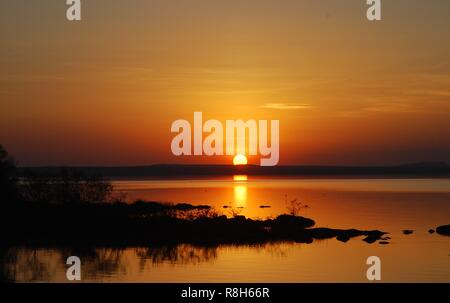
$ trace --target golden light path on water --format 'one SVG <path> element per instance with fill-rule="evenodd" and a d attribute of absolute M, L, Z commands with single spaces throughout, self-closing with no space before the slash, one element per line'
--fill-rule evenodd
<path fill-rule="evenodd" d="M 246 185 L 248 178 L 246 175 L 233 175 L 233 180 L 235 184 L 233 185 L 234 191 L 234 206 L 237 208 L 245 208 L 247 205 L 247 183 Z"/>

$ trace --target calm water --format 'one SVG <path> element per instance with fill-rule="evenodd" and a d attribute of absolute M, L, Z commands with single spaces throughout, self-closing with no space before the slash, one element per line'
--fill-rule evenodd
<path fill-rule="evenodd" d="M 194 180 L 137 180 L 113 181 L 117 190 L 126 192 L 130 200 L 139 198 L 148 200 L 211 205 L 219 212 L 228 215 L 233 211 L 252 218 L 268 218 L 286 212 L 290 200 L 303 201 L 309 208 L 302 210 L 302 215 L 315 219 L 316 226 L 338 228 L 379 229 L 389 232 L 391 239 L 389 245 L 367 244 L 357 237 L 344 244 L 334 239 L 317 241 L 311 244 L 273 243 L 257 246 L 230 246 L 202 247 L 185 244 L 167 247 L 133 247 L 117 249 L 99 248 L 88 250 L 70 249 L 13 247 L 4 252 L 3 274 L 17 281 L 65 281 L 65 258 L 73 254 L 82 259 L 83 281 L 142 282 L 364 282 L 367 268 L 365 263 L 368 256 L 380 256 L 382 263 L 382 281 L 387 282 L 450 282 L 450 237 L 427 233 L 429 229 L 450 223 L 450 179 L 273 179 L 236 176 L 232 178 L 225 178 Z M 403 229 L 414 229 L 413 235 L 403 235 Z"/>

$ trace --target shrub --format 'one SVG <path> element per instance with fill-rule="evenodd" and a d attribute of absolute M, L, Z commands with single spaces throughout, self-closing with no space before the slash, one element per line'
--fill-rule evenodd
<path fill-rule="evenodd" d="M 30 202 L 68 204 L 72 204 L 92 202 L 105 202 L 110 200 L 114 188 L 110 182 L 102 178 L 95 176 L 88 176 L 72 170 L 66 169 L 62 169 L 59 174 L 52 176 L 40 176 L 27 172 L 21 183 L 20 190 L 23 200 Z"/>

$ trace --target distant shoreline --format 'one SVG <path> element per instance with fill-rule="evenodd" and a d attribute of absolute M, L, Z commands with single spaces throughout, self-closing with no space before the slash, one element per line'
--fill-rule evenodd
<path fill-rule="evenodd" d="M 422 177 L 437 178 L 450 178 L 450 166 L 443 162 L 427 162 L 425 163 L 420 163 L 392 166 L 284 166 L 264 167 L 253 165 L 242 166 L 224 165 L 189 165 L 163 164 L 143 166 L 69 166 L 65 167 L 90 175 L 99 175 L 111 178 L 141 178 L 164 177 L 176 178 L 197 177 L 203 177 L 246 174 L 256 176 L 291 177 L 315 177 L 319 178 L 334 177 L 338 176 L 343 177 L 374 177 L 397 178 L 401 177 L 412 178 Z M 19 176 L 23 176 L 27 170 L 40 175 L 52 175 L 56 174 L 61 170 L 62 166 L 44 166 L 40 167 L 19 167 L 18 172 Z"/>

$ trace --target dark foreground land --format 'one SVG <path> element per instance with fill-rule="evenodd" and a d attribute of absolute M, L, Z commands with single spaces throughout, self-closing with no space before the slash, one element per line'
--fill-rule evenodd
<path fill-rule="evenodd" d="M 174 205 L 139 201 L 132 204 L 127 204 L 118 202 L 106 204 L 88 203 L 72 205 L 44 204 L 21 204 L 2 213 L 1 236 L 3 244 L 16 245 L 111 245 L 116 246 L 180 243 L 206 244 L 204 245 L 219 244 L 261 243 L 271 241 L 292 241 L 309 244 L 315 240 L 333 238 L 345 242 L 354 237 L 363 236 L 364 241 L 372 243 L 383 239 L 384 232 L 376 230 L 371 231 L 352 229 L 347 230 L 324 228 L 312 228 L 316 224 L 312 219 L 291 215 L 281 215 L 274 219 L 254 220 L 239 216 L 228 218 L 224 215 L 218 215 L 208 206 L 194 206 L 187 204 Z"/>
<path fill-rule="evenodd" d="M 113 187 L 110 182 L 94 172 L 66 168 L 54 171 L 18 170 L 13 159 L 0 144 L 0 229 L 1 245 L 109 245 L 113 246 L 144 245 L 159 243 L 177 243 L 220 244 L 258 243 L 287 240 L 305 243 L 310 243 L 317 239 L 334 238 L 346 242 L 352 237 L 363 236 L 366 242 L 373 243 L 380 239 L 385 233 L 380 231 L 344 230 L 312 227 L 316 224 L 313 220 L 296 215 L 294 210 L 291 215 L 281 215 L 274 219 L 254 220 L 236 215 L 231 218 L 219 214 L 208 206 L 195 206 L 187 204 L 172 205 L 153 202 L 138 201 L 132 204 L 124 203 L 125 199 L 119 196 L 115 196 Z M 174 173 L 169 167 L 157 167 L 165 172 Z"/>
<path fill-rule="evenodd" d="M 355 237 L 362 236 L 367 243 L 387 244 L 390 238 L 385 236 L 386 232 L 374 230 L 315 228 L 315 222 L 311 219 L 298 216 L 301 205 L 297 205 L 289 215 L 285 214 L 272 219 L 255 220 L 236 215 L 230 218 L 218 213 L 208 206 L 195 206 L 187 204 L 166 204 L 155 202 L 137 201 L 131 204 L 125 203 L 123 197 L 115 196 L 112 184 L 92 171 L 65 169 L 46 171 L 33 170 L 29 171 L 17 170 L 13 160 L 0 145 L 0 229 L 1 245 L 85 245 L 98 246 L 103 245 L 118 246 L 189 243 L 206 245 L 263 243 L 272 241 L 292 241 L 309 244 L 315 240 L 334 238 L 345 243 Z M 154 166 L 151 170 L 157 173 L 162 171 L 169 174 L 179 173 L 180 169 L 192 173 L 210 173 L 216 171 L 219 167 L 175 166 Z M 440 172 L 444 174 L 449 171 L 447 164 L 426 164 L 403 167 L 400 171 Z M 233 169 L 228 173 L 236 173 L 236 170 L 264 170 L 265 168 L 251 166 L 243 168 L 224 166 L 219 169 L 219 173 Z M 436 232 L 443 235 L 450 235 L 449 226 L 437 227 Z M 299 167 L 281 168 L 276 169 L 295 172 Z M 281 171 L 270 171 L 275 174 Z M 258 171 L 263 174 L 268 171 Z"/>

